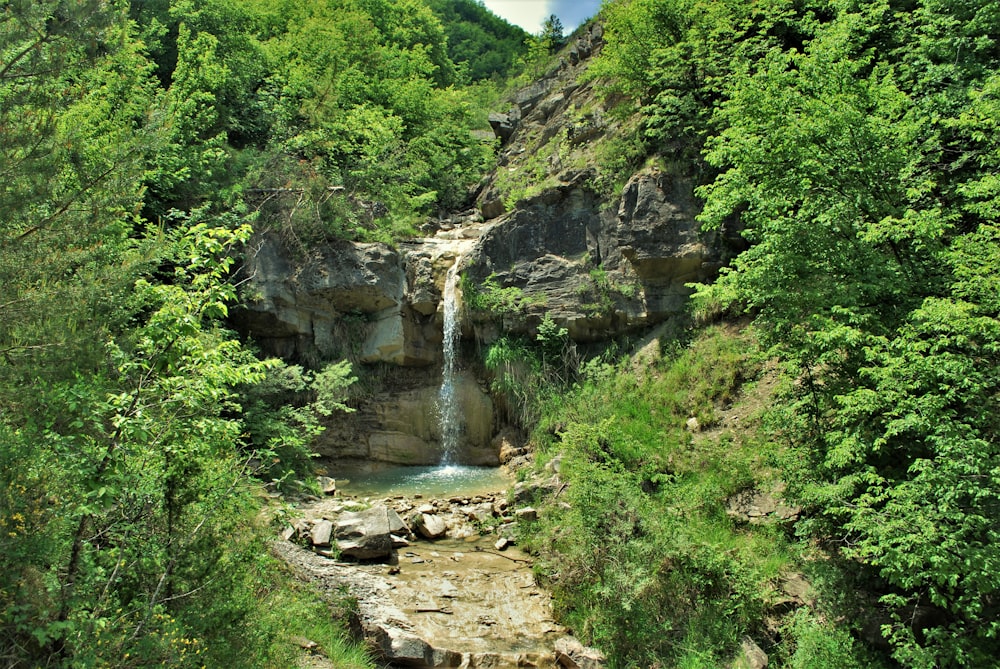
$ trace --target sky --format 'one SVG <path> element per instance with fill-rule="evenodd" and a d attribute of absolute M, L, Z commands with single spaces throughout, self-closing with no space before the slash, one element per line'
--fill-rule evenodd
<path fill-rule="evenodd" d="M 564 31 L 567 35 L 581 23 L 597 13 L 601 5 L 601 0 L 484 0 L 483 4 L 495 14 L 514 24 L 519 25 L 530 33 L 537 34 L 541 30 L 544 20 L 551 14 L 558 16 L 564 27 Z"/>

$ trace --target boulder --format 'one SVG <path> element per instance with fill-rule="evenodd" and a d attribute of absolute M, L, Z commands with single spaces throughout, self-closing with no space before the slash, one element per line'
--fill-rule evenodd
<path fill-rule="evenodd" d="M 744 637 L 741 643 L 740 652 L 736 659 L 731 666 L 731 669 L 765 669 L 768 665 L 768 657 L 764 651 L 749 637 Z"/>
<path fill-rule="evenodd" d="M 482 200 L 480 207 L 481 214 L 484 219 L 489 220 L 495 219 L 505 213 L 506 209 L 504 204 L 501 198 L 498 196 Z"/>
<path fill-rule="evenodd" d="M 493 518 L 493 505 L 489 502 L 482 502 L 468 506 L 463 510 L 465 514 L 469 519 L 479 523 L 484 523 Z"/>
<path fill-rule="evenodd" d="M 324 495 L 336 495 L 337 489 L 335 479 L 327 476 L 317 476 L 317 482 Z"/>
<path fill-rule="evenodd" d="M 365 560 L 386 558 L 392 554 L 393 546 L 393 532 L 398 533 L 405 525 L 396 512 L 384 506 L 378 505 L 363 511 L 342 513 L 338 519 L 335 528 L 335 538 L 341 555 Z"/>
<path fill-rule="evenodd" d="M 433 259 L 430 254 L 417 249 L 405 254 L 405 262 L 407 281 L 407 287 L 406 301 L 411 309 L 423 316 L 429 316 L 435 313 L 441 300 L 441 295 L 436 285 Z"/>
<path fill-rule="evenodd" d="M 391 620 L 378 620 L 369 626 L 368 635 L 372 640 L 380 658 L 395 665 L 422 667 L 437 666 L 434 662 L 434 650 L 432 646 L 409 630 L 403 629 Z"/>
<path fill-rule="evenodd" d="M 528 522 L 537 520 L 538 517 L 537 510 L 532 507 L 526 507 L 515 510 L 515 515 L 516 520 Z"/>
<path fill-rule="evenodd" d="M 310 534 L 311 543 L 315 546 L 329 546 L 331 543 L 331 537 L 333 529 L 333 524 L 328 520 L 320 520 L 313 525 Z"/>
<path fill-rule="evenodd" d="M 557 640 L 554 646 L 556 663 L 565 669 L 603 669 L 607 662 L 606 657 L 597 649 L 585 646 L 573 637 L 566 636 Z"/>
<path fill-rule="evenodd" d="M 414 517 L 413 523 L 416 529 L 417 533 L 426 538 L 432 540 L 444 537 L 447 531 L 447 527 L 445 521 L 439 516 L 435 514 L 421 513 Z"/>

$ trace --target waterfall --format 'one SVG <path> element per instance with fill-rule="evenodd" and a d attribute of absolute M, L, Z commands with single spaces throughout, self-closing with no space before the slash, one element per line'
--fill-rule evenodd
<path fill-rule="evenodd" d="M 455 388 L 455 367 L 456 347 L 459 336 L 458 309 L 458 268 L 460 260 L 460 255 L 447 273 L 443 295 L 443 371 L 437 406 L 439 416 L 442 448 L 441 465 L 452 465 L 457 453 L 461 431 L 460 409 Z"/>

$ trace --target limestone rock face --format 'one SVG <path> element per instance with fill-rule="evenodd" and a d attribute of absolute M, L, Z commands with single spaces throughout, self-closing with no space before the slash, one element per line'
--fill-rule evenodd
<path fill-rule="evenodd" d="M 413 369 L 409 374 L 402 371 L 394 373 L 396 384 L 366 399 L 356 413 L 336 416 L 319 437 L 315 447 L 321 456 L 333 459 L 350 458 L 410 465 L 430 465 L 440 463 L 442 454 L 441 435 L 437 409 L 440 375 L 427 375 Z M 457 460 L 462 464 L 487 466 L 499 464 L 499 444 L 493 444 L 495 414 L 493 402 L 470 371 L 461 371 L 455 381 L 455 396 L 460 404 L 461 438 Z"/>
<path fill-rule="evenodd" d="M 609 205 L 585 185 L 586 179 L 556 187 L 518 203 L 514 210 L 496 219 L 484 231 L 467 260 L 467 276 L 478 286 L 490 279 L 502 288 L 516 288 L 524 298 L 519 313 L 504 315 L 498 329 L 496 314 L 472 313 L 478 336 L 488 341 L 502 330 L 532 334 L 544 314 L 553 319 L 576 341 L 603 340 L 659 322 L 682 313 L 690 290 L 684 284 L 709 280 L 720 268 L 722 255 L 715 244 L 715 235 L 700 233 L 695 217 L 699 211 L 693 195 L 693 182 L 649 170 L 636 174 L 623 189 L 620 199 Z"/>
<path fill-rule="evenodd" d="M 311 252 L 308 257 L 296 258 L 274 236 L 264 235 L 251 244 L 247 259 L 245 297 L 241 306 L 233 310 L 232 319 L 237 328 L 252 336 L 269 353 L 289 359 L 339 359 L 359 350 L 363 362 L 386 362 L 407 366 L 432 365 L 439 359 L 439 335 L 428 301 L 439 302 L 440 295 L 426 294 L 426 286 L 411 285 L 407 278 L 418 276 L 418 272 L 408 272 L 405 255 L 382 244 L 329 244 Z M 422 300 L 413 305 L 405 298 L 423 288 Z"/>

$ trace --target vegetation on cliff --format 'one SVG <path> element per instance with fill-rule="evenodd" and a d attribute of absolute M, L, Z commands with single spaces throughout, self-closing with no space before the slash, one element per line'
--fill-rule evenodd
<path fill-rule="evenodd" d="M 632 0 L 606 6 L 606 47 L 591 72 L 640 115 L 648 155 L 668 168 L 698 175 L 706 227 L 738 219 L 752 244 L 712 286 L 699 286 L 694 306 L 701 319 L 746 313 L 766 355 L 774 357 L 787 381 L 759 438 L 786 451 L 772 474 L 788 483 L 784 495 L 804 507 L 795 535 L 822 548 L 843 579 L 829 601 L 864 592 L 874 598 L 866 607 L 888 657 L 905 667 L 988 666 L 996 658 L 1000 488 L 998 439 L 1000 344 L 998 201 L 997 89 L 1000 52 L 995 33 L 1000 6 L 994 2 L 759 3 Z M 731 650 L 751 625 L 770 577 L 750 562 L 731 567 L 743 550 L 671 525 L 671 513 L 689 517 L 684 505 L 673 498 L 690 472 L 664 460 L 676 447 L 677 422 L 659 425 L 657 415 L 670 407 L 667 388 L 608 391 L 611 381 L 585 383 L 571 406 L 554 419 L 567 454 L 567 477 L 584 491 L 544 535 L 571 565 L 554 567 L 566 592 L 566 612 L 597 639 L 621 650 L 621 666 L 669 658 L 680 666 L 718 666 L 712 639 L 727 638 Z M 845 644 L 836 661 L 805 660 L 785 646 L 812 623 L 799 621 L 774 647 L 793 666 L 860 666 L 847 630 L 860 637 L 864 621 L 843 612 L 825 617 Z M 589 535 L 576 509 L 593 498 L 620 509 L 621 522 L 606 533 Z M 723 494 L 760 482 L 733 472 L 722 489 L 689 493 L 717 517 Z M 572 560 L 576 552 L 609 556 L 592 571 Z M 606 413 L 585 398 L 599 392 L 617 407 Z M 717 481 L 708 449 L 699 481 Z M 618 637 L 643 633 L 658 624 L 664 639 Z M 622 428 L 637 413 L 644 435 Z M 630 407 L 646 394 L 656 398 L 653 407 Z M 680 607 L 664 621 L 655 616 L 669 607 Z M 738 466 L 741 457 L 725 457 L 724 466 Z M 728 527 L 725 536 L 741 537 L 739 528 Z"/>
<path fill-rule="evenodd" d="M 533 341 L 501 338 L 486 356 L 512 417 L 534 426 L 542 454 L 561 452 L 569 506 L 553 505 L 529 534 L 566 621 L 607 650 L 614 666 L 717 666 L 731 662 L 745 634 L 766 645 L 774 663 L 791 667 L 989 666 L 999 653 L 1000 517 L 1000 178 L 1000 3 L 991 1 L 620 0 L 606 4 L 603 52 L 587 76 L 631 134 L 608 142 L 600 159 L 612 177 L 648 161 L 698 180 L 705 227 L 738 221 L 752 245 L 710 286 L 697 286 L 693 309 L 702 321 L 743 316 L 752 324 L 747 336 L 712 327 L 637 363 L 580 362 L 564 328 L 547 318 Z M 315 594 L 290 597 L 263 541 L 255 492 L 263 479 L 279 486 L 301 473 L 318 415 L 339 410 L 352 372 L 344 363 L 310 371 L 263 359 L 225 327 L 236 259 L 254 228 L 275 230 L 302 248 L 333 238 L 389 241 L 411 234 L 420 218 L 459 207 L 492 161 L 493 141 L 481 139 L 489 100 L 511 67 L 538 74 L 553 40 L 524 38 L 468 2 L 405 0 L 9 0 L 0 17 L 0 657 L 8 666 L 288 666 L 291 635 L 310 636 L 345 666 L 366 666 Z M 753 526 L 726 510 L 741 493 L 779 492 L 799 516 Z M 486 284 L 477 299 L 494 311 L 520 308 L 521 297 Z M 781 585 L 800 571 L 813 583 L 815 602 Z M 747 428 L 723 422 L 757 387 L 760 410 L 736 414 Z"/>

